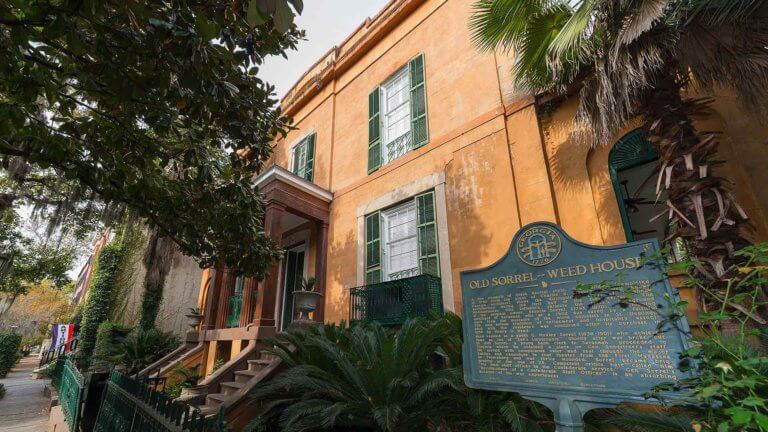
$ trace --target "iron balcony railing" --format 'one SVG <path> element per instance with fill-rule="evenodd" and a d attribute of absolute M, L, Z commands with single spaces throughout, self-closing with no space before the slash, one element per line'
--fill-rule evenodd
<path fill-rule="evenodd" d="M 384 325 L 392 325 L 401 324 L 410 318 L 428 316 L 433 312 L 439 314 L 443 312 L 441 285 L 441 278 L 431 275 L 420 275 L 412 277 L 394 280 L 353 288 L 350 291 L 350 322 L 378 322 Z"/>
<path fill-rule="evenodd" d="M 237 294 L 229 297 L 229 314 L 226 323 L 226 327 L 230 328 L 235 327 L 239 327 L 240 317 L 242 305 L 243 298 L 242 294 Z"/>

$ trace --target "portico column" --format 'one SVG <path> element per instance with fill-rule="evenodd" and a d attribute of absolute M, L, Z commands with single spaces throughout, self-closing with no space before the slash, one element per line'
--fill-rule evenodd
<path fill-rule="evenodd" d="M 256 287 L 256 280 L 251 277 L 244 278 L 244 285 L 242 295 L 243 296 L 242 301 L 240 321 L 240 326 L 243 327 L 247 326 L 253 319 L 252 315 L 254 307 L 254 295 Z"/>
<path fill-rule="evenodd" d="M 266 278 L 259 283 L 256 305 L 256 309 L 254 313 L 254 324 L 260 326 L 275 326 L 275 309 L 277 293 L 278 273 L 278 261 L 276 260 L 270 264 Z M 267 204 L 265 212 L 264 228 L 267 236 L 276 241 L 279 246 L 283 233 L 282 220 L 285 213 L 285 206 L 275 202 Z"/>
<path fill-rule="evenodd" d="M 326 288 L 325 290 L 326 280 L 327 254 L 328 244 L 328 223 L 320 220 L 317 234 L 315 271 L 316 285 L 316 290 L 323 295 L 320 300 L 317 310 L 313 314 L 313 320 L 320 323 L 324 323 L 324 311 Z"/>
<path fill-rule="evenodd" d="M 222 274 L 219 291 L 218 302 L 216 306 L 217 311 L 216 315 L 216 328 L 225 328 L 229 312 L 229 298 L 232 294 L 234 286 L 235 273 L 230 269 L 225 269 L 218 272 Z"/>
<path fill-rule="evenodd" d="M 221 282 L 221 273 L 215 269 L 211 268 L 206 271 L 208 278 L 206 282 L 206 290 L 203 308 L 203 321 L 201 327 L 201 331 L 213 329 L 215 326 L 215 317 L 214 315 L 215 307 Z"/>

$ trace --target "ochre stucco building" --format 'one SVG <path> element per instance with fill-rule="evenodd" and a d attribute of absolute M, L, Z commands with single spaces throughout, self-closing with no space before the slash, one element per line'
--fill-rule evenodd
<path fill-rule="evenodd" d="M 460 313 L 462 305 L 459 272 L 492 264 L 505 253 L 518 228 L 533 221 L 552 221 L 582 243 L 612 245 L 663 233 L 663 224 L 649 224 L 647 214 L 656 212 L 643 181 L 655 166 L 655 154 L 636 127 L 629 127 L 601 146 L 588 146 L 574 138 L 575 99 L 554 102 L 546 95 L 533 96 L 515 89 L 511 73 L 513 58 L 505 53 L 481 53 L 473 45 L 468 24 L 473 0 L 393 0 L 308 70 L 282 100 L 283 111 L 294 119 L 296 129 L 274 143 L 273 165 L 255 180 L 266 200 L 266 230 L 288 251 L 263 282 L 239 279 L 232 270 L 206 270 L 199 298 L 206 320 L 186 352 L 179 351 L 174 357 L 203 364 L 209 395 L 203 409 L 212 410 L 223 403 L 234 413 L 247 390 L 270 369 L 269 359 L 259 359 L 257 340 L 284 329 L 295 317 L 290 294 L 302 277 L 317 276 L 317 289 L 324 295 L 320 310 L 313 314 L 314 320 L 335 323 L 363 317 L 395 322 L 407 307 L 420 314 L 431 308 Z M 722 131 L 721 158 L 727 162 L 717 173 L 733 181 L 734 195 L 750 217 L 757 239 L 767 239 L 768 181 L 767 129 L 745 114 L 727 91 L 715 96 L 713 116 L 700 127 Z"/>

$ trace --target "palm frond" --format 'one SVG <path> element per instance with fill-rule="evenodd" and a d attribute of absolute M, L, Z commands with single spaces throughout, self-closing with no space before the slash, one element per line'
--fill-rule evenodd
<path fill-rule="evenodd" d="M 473 6 L 473 10 L 470 19 L 470 26 L 473 41 L 481 50 L 490 51 L 499 48 L 510 49 L 522 39 L 529 18 L 539 14 L 555 2 L 547 0 L 478 0 Z"/>
<path fill-rule="evenodd" d="M 619 29 L 614 47 L 614 51 L 635 41 L 642 34 L 647 31 L 662 18 L 665 9 L 669 4 L 671 0 L 644 0 L 638 2 L 635 8 L 632 9 L 623 20 L 621 28 Z"/>
<path fill-rule="evenodd" d="M 548 50 L 548 54 L 552 69 L 555 69 L 564 64 L 577 61 L 581 51 L 580 47 L 591 31 L 597 9 L 601 4 L 601 0 L 578 0 L 577 6 L 570 17 L 565 23 L 552 41 Z"/>

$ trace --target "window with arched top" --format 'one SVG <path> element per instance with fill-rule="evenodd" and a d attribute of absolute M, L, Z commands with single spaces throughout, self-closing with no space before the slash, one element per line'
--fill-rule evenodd
<path fill-rule="evenodd" d="M 667 218 L 663 216 L 651 221 L 657 215 L 665 209 L 665 191 L 657 200 L 656 193 L 656 181 L 658 170 L 658 153 L 652 145 L 643 135 L 641 130 L 637 129 L 627 134 L 616 143 L 609 155 L 609 169 L 618 202 L 627 241 L 632 241 L 650 238 L 657 238 L 661 243 L 667 235 Z"/>

